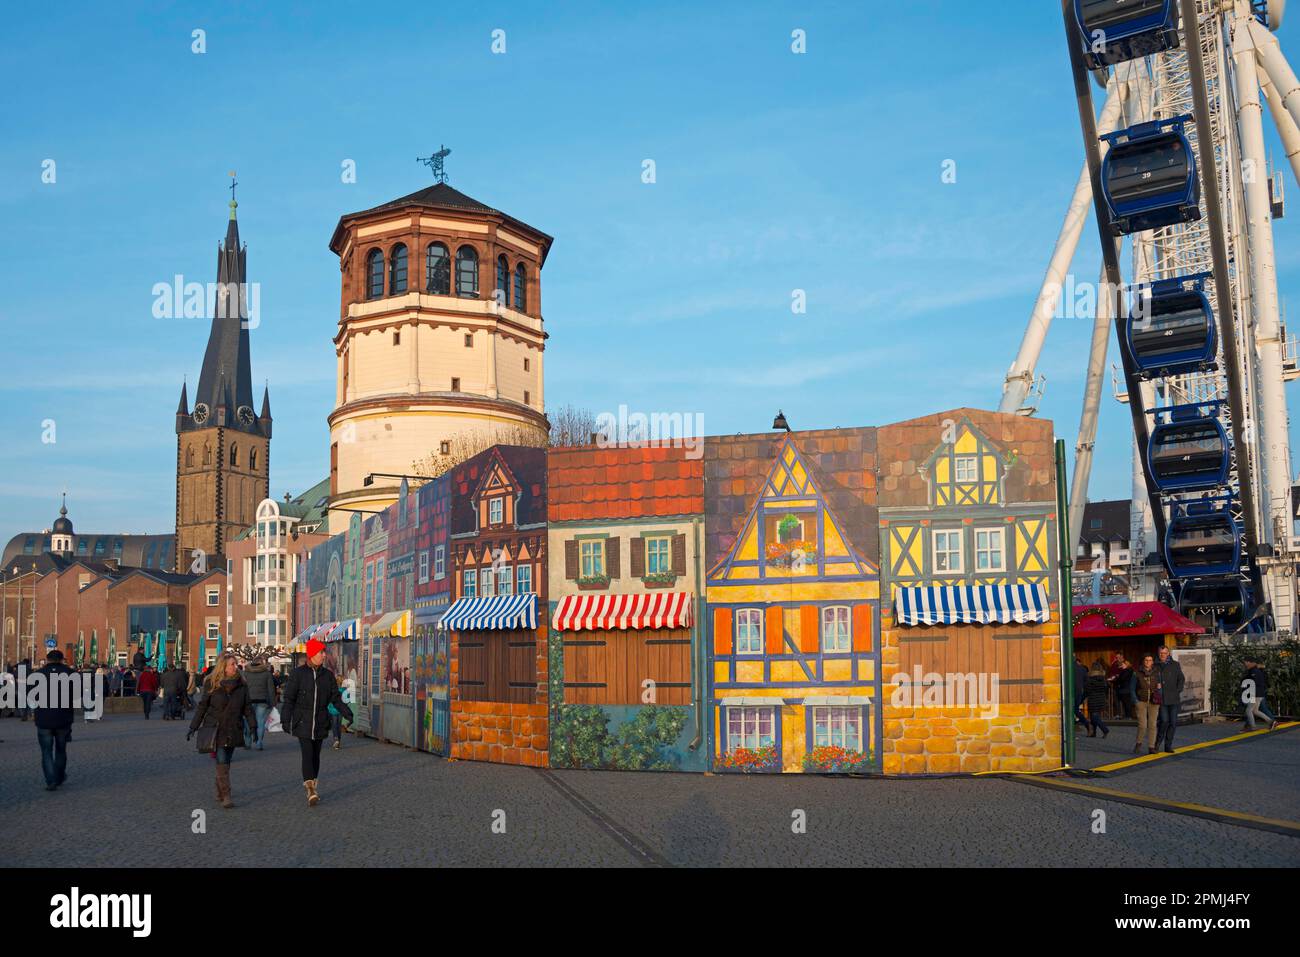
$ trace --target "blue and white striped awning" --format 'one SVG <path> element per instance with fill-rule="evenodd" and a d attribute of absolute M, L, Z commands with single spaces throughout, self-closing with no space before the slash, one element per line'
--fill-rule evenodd
<path fill-rule="evenodd" d="M 956 586 L 898 587 L 895 594 L 895 619 L 899 625 L 1000 624 L 1046 622 L 1051 619 L 1048 595 L 1042 585 L 1026 585 L 1000 586 Z"/>
<path fill-rule="evenodd" d="M 462 598 L 453 603 L 442 618 L 439 627 L 450 630 L 468 630 L 537 628 L 537 594 L 528 594 Z"/>
<path fill-rule="evenodd" d="M 326 636 L 322 640 L 327 642 L 342 641 L 354 641 L 358 639 L 358 619 L 350 619 L 340 623 Z"/>

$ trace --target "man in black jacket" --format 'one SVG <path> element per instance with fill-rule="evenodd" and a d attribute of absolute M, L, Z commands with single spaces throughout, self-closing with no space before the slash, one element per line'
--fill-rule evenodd
<path fill-rule="evenodd" d="M 299 667 L 292 672 L 283 689 L 281 707 L 282 729 L 298 738 L 302 755 L 303 785 L 307 792 L 308 806 L 315 806 L 319 800 L 317 789 L 322 746 L 331 729 L 330 705 L 350 724 L 353 718 L 352 711 L 343 699 L 333 672 L 323 664 L 325 647 L 323 642 L 313 639 L 306 644 L 307 664 Z"/>
<path fill-rule="evenodd" d="M 63 663 L 63 653 L 52 649 L 47 655 L 47 664 L 35 672 L 28 680 L 44 682 L 41 704 L 34 709 L 38 739 L 42 755 L 42 765 L 47 791 L 53 791 L 66 781 L 66 749 L 73 723 L 73 709 L 68 696 L 71 684 L 75 679 L 75 672 Z"/>
<path fill-rule="evenodd" d="M 1163 739 L 1163 750 L 1168 753 L 1174 753 L 1173 740 L 1181 706 L 1181 696 L 1185 683 L 1185 677 L 1178 662 L 1172 658 L 1169 647 L 1161 646 L 1158 650 L 1158 660 L 1155 666 L 1159 676 L 1159 693 L 1161 697 L 1157 735 L 1157 745 Z"/>

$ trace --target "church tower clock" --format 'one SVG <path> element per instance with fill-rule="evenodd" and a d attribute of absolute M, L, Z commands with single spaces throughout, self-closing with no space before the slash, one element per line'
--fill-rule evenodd
<path fill-rule="evenodd" d="M 255 521 L 257 504 L 269 496 L 269 447 L 272 431 L 268 389 L 264 389 L 260 412 L 255 412 L 251 378 L 246 247 L 240 245 L 232 179 L 229 221 L 225 240 L 218 248 L 217 286 L 211 330 L 191 410 L 185 384 L 176 414 L 177 451 L 176 484 L 176 571 L 207 570 L 223 565 L 225 542 Z"/>

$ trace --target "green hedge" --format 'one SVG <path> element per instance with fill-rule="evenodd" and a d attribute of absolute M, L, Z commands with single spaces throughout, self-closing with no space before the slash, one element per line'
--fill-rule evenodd
<path fill-rule="evenodd" d="M 1241 681 L 1245 671 L 1244 658 L 1249 655 L 1257 656 L 1268 677 L 1267 704 L 1279 716 L 1300 714 L 1300 640 L 1289 638 L 1275 645 L 1267 646 L 1245 644 L 1220 646 L 1213 649 L 1211 692 L 1212 707 L 1219 714 L 1242 714 L 1244 710 L 1241 701 Z"/>

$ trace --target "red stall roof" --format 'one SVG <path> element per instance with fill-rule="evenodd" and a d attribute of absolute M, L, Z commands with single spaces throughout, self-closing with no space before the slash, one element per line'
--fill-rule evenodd
<path fill-rule="evenodd" d="M 1154 601 L 1075 606 L 1072 610 L 1072 617 L 1077 622 L 1073 627 L 1074 638 L 1140 636 L 1174 634 L 1203 634 L 1205 629 L 1162 603 Z M 1141 619 L 1149 613 L 1151 618 L 1143 624 L 1130 627 L 1111 627 L 1104 614 L 1090 614 L 1080 620 L 1079 616 L 1095 608 L 1109 611 L 1115 622 L 1121 625 Z"/>

